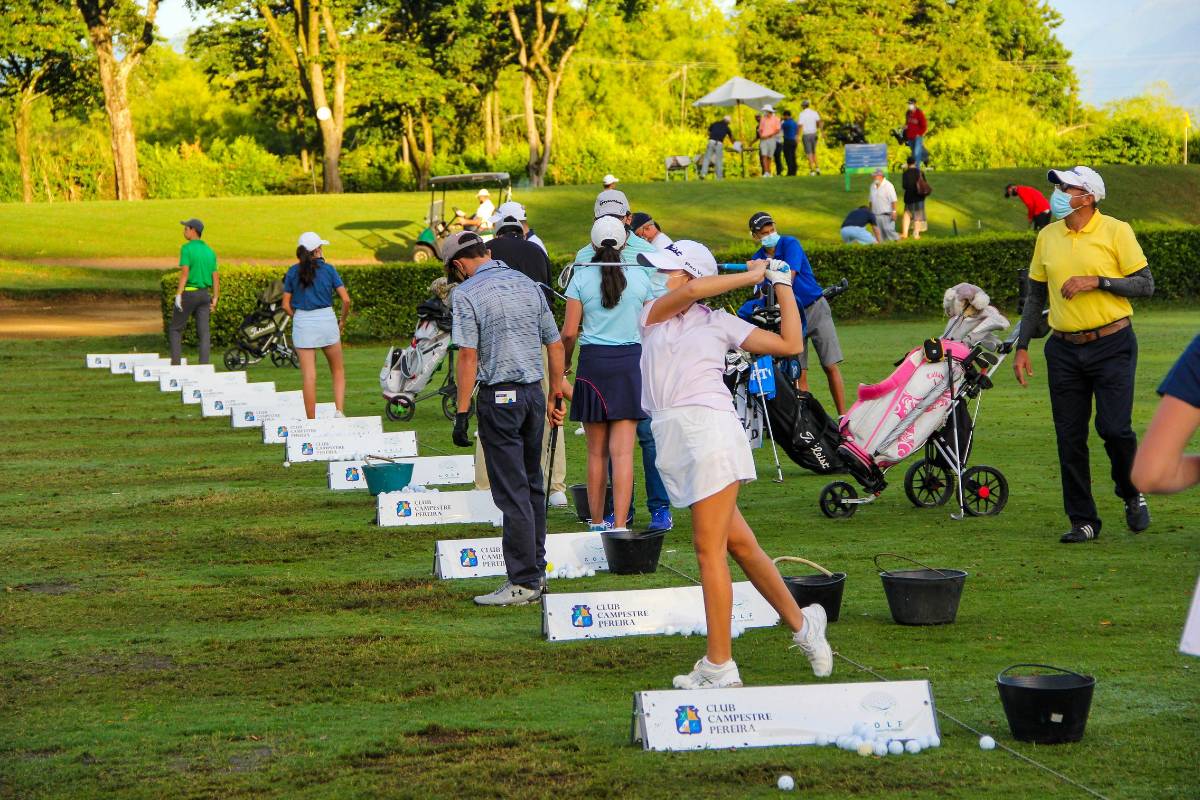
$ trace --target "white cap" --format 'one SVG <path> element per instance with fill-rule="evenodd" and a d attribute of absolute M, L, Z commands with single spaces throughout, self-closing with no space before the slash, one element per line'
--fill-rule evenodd
<path fill-rule="evenodd" d="M 594 204 L 594 218 L 599 218 L 606 215 L 623 217 L 629 214 L 629 204 L 626 196 L 621 190 L 609 189 L 599 193 Z"/>
<path fill-rule="evenodd" d="M 591 232 L 591 242 L 594 248 L 598 249 L 604 246 L 614 246 L 619 249 L 625 246 L 628 236 L 628 232 L 622 220 L 611 216 L 604 216 L 595 220 Z"/>
<path fill-rule="evenodd" d="M 611 174 L 606 174 L 602 180 L 603 185 L 607 186 L 618 183 L 619 179 L 610 173 Z"/>
<path fill-rule="evenodd" d="M 769 112 L 773 113 L 774 111 L 772 104 L 764 104 L 760 110 L 764 112 Z"/>
<path fill-rule="evenodd" d="M 305 248 L 307 251 L 312 252 L 324 245 L 328 245 L 329 241 L 325 240 L 315 233 L 310 231 L 301 234 L 298 241 L 298 246 Z"/>
<path fill-rule="evenodd" d="M 638 258 L 639 263 L 663 271 L 684 271 L 697 278 L 717 275 L 718 265 L 710 250 L 701 243 L 689 240 L 677 240 L 662 250 L 652 253 L 639 253 Z"/>
<path fill-rule="evenodd" d="M 1097 202 L 1104 199 L 1106 195 L 1104 182 L 1100 175 L 1094 170 L 1085 166 L 1077 166 L 1069 170 L 1049 170 L 1047 176 L 1049 182 L 1060 185 L 1081 188 L 1092 194 Z"/>
<path fill-rule="evenodd" d="M 490 191 L 486 188 L 480 188 L 477 193 L 477 197 L 490 197 Z"/>
<path fill-rule="evenodd" d="M 499 205 L 490 221 L 494 224 L 505 217 L 513 217 L 519 221 L 526 221 L 526 210 L 518 201 L 509 201 Z"/>

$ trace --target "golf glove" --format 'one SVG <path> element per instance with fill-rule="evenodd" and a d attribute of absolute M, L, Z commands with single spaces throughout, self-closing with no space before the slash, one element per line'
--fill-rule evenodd
<path fill-rule="evenodd" d="M 469 413 L 465 412 L 456 412 L 452 436 L 453 443 L 460 447 L 471 447 L 472 443 L 468 433 Z"/>
<path fill-rule="evenodd" d="M 174 304 L 176 309 L 182 312 L 182 294 L 176 294 L 174 300 Z"/>
<path fill-rule="evenodd" d="M 773 284 L 777 285 L 782 283 L 790 286 L 792 284 L 793 274 L 790 267 L 786 262 L 776 259 L 771 259 L 764 276 Z"/>

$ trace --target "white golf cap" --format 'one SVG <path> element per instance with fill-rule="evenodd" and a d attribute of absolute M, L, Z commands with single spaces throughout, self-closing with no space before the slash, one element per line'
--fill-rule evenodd
<path fill-rule="evenodd" d="M 1049 170 L 1047 176 L 1049 183 L 1080 188 L 1092 194 L 1097 202 L 1105 198 L 1105 187 L 1102 177 L 1094 170 L 1085 166 L 1077 166 L 1068 170 Z"/>
<path fill-rule="evenodd" d="M 677 240 L 663 250 L 652 253 L 640 253 L 637 258 L 640 264 L 662 271 L 684 271 L 697 278 L 717 275 L 718 265 L 710 250 L 703 244 L 689 240 Z"/>
<path fill-rule="evenodd" d="M 486 188 L 480 188 L 477 193 L 477 197 L 490 197 L 490 191 Z"/>
<path fill-rule="evenodd" d="M 605 175 L 602 181 L 603 185 L 607 186 L 618 183 L 619 179 L 610 173 Z"/>
<path fill-rule="evenodd" d="M 774 111 L 772 104 L 764 104 L 761 109 L 764 112 L 769 112 L 773 113 Z"/>
<path fill-rule="evenodd" d="M 330 244 L 314 232 L 309 231 L 301 234 L 298 240 L 298 246 L 305 248 L 307 251 L 312 252 L 324 245 Z"/>
<path fill-rule="evenodd" d="M 505 217 L 512 217 L 519 221 L 526 221 L 527 217 L 525 208 L 517 201 L 508 201 L 500 205 L 491 219 L 493 223 Z"/>
<path fill-rule="evenodd" d="M 608 189 L 598 193 L 594 206 L 594 218 L 599 218 L 603 216 L 610 216 L 623 217 L 629 214 L 629 204 L 626 196 L 622 191 L 614 189 Z"/>
<path fill-rule="evenodd" d="M 594 248 L 598 249 L 607 246 L 622 248 L 626 244 L 628 237 L 628 232 L 622 220 L 611 216 L 604 216 L 595 220 L 591 231 L 591 242 Z"/>

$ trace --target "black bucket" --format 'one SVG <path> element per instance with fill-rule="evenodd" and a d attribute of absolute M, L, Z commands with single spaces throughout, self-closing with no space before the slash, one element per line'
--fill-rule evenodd
<path fill-rule="evenodd" d="M 997 677 L 997 688 L 1013 737 L 1019 741 L 1047 744 L 1076 742 L 1082 739 L 1089 713 L 1095 685 L 1095 678 L 1057 667 L 1038 664 L 1016 664 L 1000 672 Z M 1022 667 L 1033 667 L 1055 671 L 1059 674 L 1008 675 L 1009 671 Z"/>
<path fill-rule="evenodd" d="M 590 514 L 587 484 L 573 484 L 568 488 L 579 520 L 585 523 L 590 522 Z M 606 488 L 606 496 L 604 513 L 606 517 L 613 513 L 613 488 L 609 484 Z M 629 512 L 629 516 L 633 516 L 635 510 L 634 503 L 636 488 L 636 483 L 634 489 L 634 494 L 631 494 L 631 500 Z"/>
<path fill-rule="evenodd" d="M 785 584 L 801 609 L 815 603 L 821 605 L 825 610 L 828 622 L 836 622 L 839 616 L 846 576 L 843 572 L 833 573 L 816 563 L 797 557 L 784 556 L 773 559 L 773 563 L 777 564 L 782 561 L 792 561 L 806 564 L 820 571 L 817 575 L 782 576 Z"/>
<path fill-rule="evenodd" d="M 874 559 L 880 575 L 891 613 L 895 622 L 904 625 L 935 625 L 954 623 L 967 574 L 961 570 L 945 568 L 936 569 L 893 553 L 878 554 Z M 887 571 L 878 566 L 878 558 L 885 555 L 904 559 L 923 567 L 915 570 Z"/>
<path fill-rule="evenodd" d="M 620 530 L 601 531 L 601 536 L 610 574 L 644 574 L 656 572 L 663 544 L 667 530 L 654 530 L 639 532 Z"/>

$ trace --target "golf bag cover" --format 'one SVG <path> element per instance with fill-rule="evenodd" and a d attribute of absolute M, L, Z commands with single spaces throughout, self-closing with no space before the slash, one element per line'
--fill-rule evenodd
<path fill-rule="evenodd" d="M 405 348 L 393 347 L 389 351 L 380 375 L 380 384 L 384 394 L 392 398 L 404 396 L 411 400 L 427 385 L 434 372 L 439 368 L 450 346 L 451 340 L 450 332 L 442 330 L 435 321 L 424 321 L 419 323 L 411 344 Z"/>

